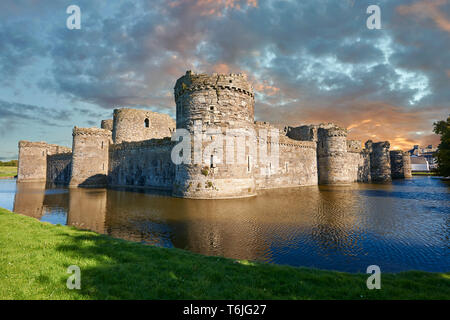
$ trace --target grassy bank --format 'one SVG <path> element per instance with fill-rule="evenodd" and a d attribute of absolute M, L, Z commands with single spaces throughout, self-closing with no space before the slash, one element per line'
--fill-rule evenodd
<path fill-rule="evenodd" d="M 17 167 L 5 166 L 0 166 L 0 177 L 13 177 L 17 175 Z"/>
<path fill-rule="evenodd" d="M 65 226 L 53 226 L 0 208 L 0 299 L 450 299 L 450 273 L 430 273 L 413 271 L 395 274 L 382 274 L 382 290 L 368 290 L 366 286 L 367 274 L 353 274 L 264 264 L 198 255 L 183 250 L 161 248 L 139 244 Z M 71 264 L 81 267 L 81 290 L 66 289 L 67 269 Z"/>
<path fill-rule="evenodd" d="M 438 175 L 434 172 L 412 172 L 412 175 L 430 176 L 435 176 Z"/>

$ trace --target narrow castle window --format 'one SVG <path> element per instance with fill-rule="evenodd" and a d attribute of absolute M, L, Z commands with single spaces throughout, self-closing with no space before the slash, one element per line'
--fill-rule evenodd
<path fill-rule="evenodd" d="M 288 171 L 288 162 L 285 162 L 285 170 L 287 174 Z"/>
<path fill-rule="evenodd" d="M 215 156 L 211 155 L 210 160 L 210 167 L 213 168 L 214 166 L 214 157 Z"/>
<path fill-rule="evenodd" d="M 248 163 L 247 172 L 251 172 L 251 165 L 250 156 L 247 157 Z"/>
<path fill-rule="evenodd" d="M 101 145 L 101 149 L 105 148 L 104 147 L 104 142 L 102 141 Z"/>
<path fill-rule="evenodd" d="M 145 128 L 149 128 L 149 120 L 147 117 L 144 122 L 145 122 Z"/>

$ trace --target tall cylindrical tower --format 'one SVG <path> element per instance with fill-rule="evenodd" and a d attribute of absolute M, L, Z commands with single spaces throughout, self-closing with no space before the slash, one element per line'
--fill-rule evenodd
<path fill-rule="evenodd" d="M 317 146 L 318 168 L 318 172 L 319 184 L 348 184 L 352 182 L 350 178 L 346 154 L 347 154 L 347 130 L 332 124 L 327 125 L 322 125 L 317 128 Z"/>
<path fill-rule="evenodd" d="M 176 130 L 185 129 L 189 132 L 191 139 L 191 163 L 177 165 L 173 195 L 180 197 L 204 199 L 246 197 L 256 195 L 253 162 L 257 160 L 251 156 L 250 143 L 256 143 L 256 135 L 254 129 L 254 97 L 253 88 L 248 82 L 245 74 L 196 74 L 189 71 L 177 80 L 174 90 L 176 106 Z M 229 140 L 231 130 L 237 135 L 233 140 Z"/>
<path fill-rule="evenodd" d="M 111 139 L 111 131 L 105 129 L 93 128 L 81 128 L 75 127 L 73 130 L 73 144 L 72 175 L 70 181 L 70 187 L 76 187 L 80 186 L 87 187 L 103 187 L 107 185 L 107 180 L 109 153 L 109 146 Z"/>
<path fill-rule="evenodd" d="M 395 179 L 408 178 L 412 177 L 409 153 L 399 150 L 394 150 L 390 151 L 390 157 L 391 173 L 392 179 Z"/>
<path fill-rule="evenodd" d="M 404 178 L 412 178 L 412 173 L 411 160 L 409 152 L 403 152 L 402 158 L 403 160 L 403 170 Z"/>
<path fill-rule="evenodd" d="M 378 142 L 375 143 L 370 140 L 366 142 L 366 148 L 370 153 L 370 159 L 371 175 L 372 181 L 377 182 L 386 182 L 392 180 L 391 175 L 391 165 L 389 149 L 391 144 L 388 141 Z"/>
<path fill-rule="evenodd" d="M 112 138 L 115 144 L 124 142 L 141 141 L 153 139 L 159 139 L 172 136 L 171 134 L 175 128 L 175 122 L 168 114 L 162 114 L 150 111 L 125 108 L 114 109 L 113 118 Z"/>

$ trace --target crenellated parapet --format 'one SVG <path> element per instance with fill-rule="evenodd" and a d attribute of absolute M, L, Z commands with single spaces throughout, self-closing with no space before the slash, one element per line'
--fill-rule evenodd
<path fill-rule="evenodd" d="M 195 122 L 201 121 L 204 126 L 211 127 L 219 127 L 224 126 L 230 128 L 238 128 L 253 127 L 254 117 L 254 98 L 253 89 L 245 74 L 196 74 L 188 71 L 185 75 L 178 79 L 174 88 L 174 92 L 176 107 L 176 122 L 177 128 L 184 128 L 192 131 Z"/>
<path fill-rule="evenodd" d="M 75 126 L 72 132 L 73 137 L 78 136 L 84 136 L 103 137 L 111 137 L 111 133 L 109 130 L 98 128 L 80 128 Z"/>
<path fill-rule="evenodd" d="M 253 88 L 247 80 L 247 75 L 242 73 L 236 74 L 221 74 L 213 73 L 212 75 L 201 73 L 203 74 L 197 74 L 191 71 L 187 71 L 185 75 L 178 79 L 175 86 L 174 91 L 175 101 L 184 94 L 196 91 L 209 90 L 229 90 L 245 94 L 253 98 L 254 94 Z"/>

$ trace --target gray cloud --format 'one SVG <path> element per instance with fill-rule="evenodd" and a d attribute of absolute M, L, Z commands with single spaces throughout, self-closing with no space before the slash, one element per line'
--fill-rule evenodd
<path fill-rule="evenodd" d="M 258 1 L 257 6 L 245 1 L 210 2 L 186 0 L 166 1 L 132 1 L 120 2 L 82 0 L 84 1 L 44 1 L 39 5 L 32 1 L 8 2 L 0 4 L 2 22 L 0 26 L 0 71 L 10 83 L 20 77 L 23 67 L 43 61 L 43 72 L 32 79 L 43 92 L 60 95 L 74 103 L 87 103 L 109 110 L 117 106 L 138 106 L 169 113 L 173 112 L 173 84 L 188 69 L 203 71 L 247 72 L 257 91 L 256 115 L 268 119 L 274 114 L 287 116 L 282 121 L 293 118 L 312 118 L 307 110 L 324 107 L 332 118 L 343 120 L 340 114 L 348 114 L 358 106 L 396 106 L 392 108 L 379 107 L 390 114 L 412 112 L 433 115 L 425 120 L 427 124 L 449 108 L 450 94 L 450 33 L 445 28 L 445 18 L 450 19 L 449 2 L 443 0 L 419 17 L 413 5 L 424 0 L 378 1 L 382 14 L 382 30 L 367 30 L 366 25 L 366 9 L 373 1 L 335 1 L 327 0 L 295 1 Z M 82 30 L 65 29 L 65 8 L 70 4 L 78 4 L 82 11 Z M 82 108 L 72 110 L 89 118 L 105 117 L 99 109 L 89 113 Z M 398 117 L 391 117 L 392 121 L 400 121 Z M 366 114 L 358 108 L 361 112 L 361 120 Z M 14 117 L 3 110 L 5 116 Z M 51 116 L 44 121 L 54 121 Z M 375 118 L 377 113 L 368 112 Z"/>

